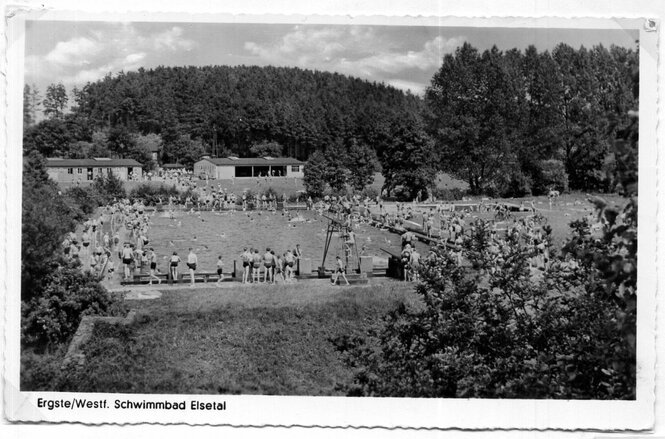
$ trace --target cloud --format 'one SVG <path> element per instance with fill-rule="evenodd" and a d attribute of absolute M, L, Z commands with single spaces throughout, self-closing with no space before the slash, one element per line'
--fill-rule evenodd
<path fill-rule="evenodd" d="M 52 50 L 45 56 L 45 60 L 50 63 L 60 66 L 75 65 L 84 65 L 88 62 L 88 58 L 97 56 L 104 47 L 101 43 L 92 39 L 83 37 L 79 37 L 64 41 L 58 42 L 53 50 Z"/>
<path fill-rule="evenodd" d="M 426 42 L 419 47 L 405 48 L 396 42 L 377 34 L 374 28 L 356 26 L 348 27 L 326 27 L 318 28 L 296 26 L 288 33 L 274 43 L 262 45 L 254 42 L 246 42 L 244 47 L 250 54 L 259 58 L 264 63 L 334 71 L 373 80 L 383 81 L 402 89 L 408 89 L 416 93 L 422 93 L 427 85 L 403 79 L 408 71 L 430 71 L 440 65 L 444 54 L 451 53 L 464 42 L 465 38 L 461 36 L 450 38 L 438 36 Z"/>
<path fill-rule="evenodd" d="M 370 56 L 349 63 L 350 67 L 358 69 L 370 75 L 380 72 L 391 73 L 395 73 L 411 69 L 430 70 L 440 65 L 442 61 L 443 54 L 452 52 L 464 42 L 463 38 L 453 38 L 447 39 L 439 36 L 434 39 L 426 42 L 423 46 L 421 50 L 416 51 L 412 50 L 402 53 L 388 52 Z"/>
<path fill-rule="evenodd" d="M 170 56 L 179 51 L 195 48 L 195 42 L 184 37 L 183 29 L 177 26 L 158 32 L 140 33 L 133 24 L 126 23 L 112 26 L 103 30 L 97 30 L 85 36 L 76 36 L 64 41 L 58 41 L 49 52 L 42 56 L 33 55 L 26 57 L 26 78 L 30 81 L 43 81 L 53 82 L 53 77 L 68 86 L 78 86 L 103 78 L 106 74 L 124 71 L 136 70 L 151 59 L 166 55 Z"/>
<path fill-rule="evenodd" d="M 409 91 L 413 94 L 419 95 L 423 95 L 428 84 L 424 84 L 417 82 L 405 80 L 397 79 L 391 79 L 386 82 L 390 85 L 400 90 L 405 91 Z"/>
<path fill-rule="evenodd" d="M 182 28 L 175 26 L 172 28 L 144 40 L 149 44 L 152 42 L 152 46 L 154 50 L 165 50 L 176 51 L 181 49 L 190 50 L 195 46 L 194 42 L 190 40 L 182 38 L 183 32 Z"/>

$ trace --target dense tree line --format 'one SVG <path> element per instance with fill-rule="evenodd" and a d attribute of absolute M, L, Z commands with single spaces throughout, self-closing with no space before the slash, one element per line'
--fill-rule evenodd
<path fill-rule="evenodd" d="M 616 133 L 607 129 L 618 121 L 627 123 L 627 110 L 636 107 L 637 96 L 632 93 L 637 81 L 638 54 L 631 50 L 613 46 L 609 50 L 602 46 L 576 49 L 561 43 L 551 52 L 538 52 L 532 45 L 523 53 L 514 49 L 503 53 L 494 47 L 481 53 L 466 42 L 454 54 L 446 55 L 425 96 L 428 132 L 436 142 L 441 161 L 441 168 L 467 181 L 472 192 L 519 196 L 545 192 L 547 188 L 604 191 L 609 189 L 606 172 L 613 162 L 611 143 Z"/>
<path fill-rule="evenodd" d="M 163 67 L 118 74 L 84 86 L 77 96 L 77 113 L 86 117 L 95 128 L 123 127 L 133 132 L 163 134 L 165 129 L 175 127 L 179 132 L 201 140 L 210 153 L 214 144 L 220 150 L 225 149 L 239 156 L 250 156 L 252 144 L 267 141 L 282 145 L 284 155 L 305 159 L 316 150 L 322 150 L 339 140 L 355 137 L 372 145 L 385 123 L 402 115 L 419 111 L 422 102 L 414 96 L 406 95 L 391 87 L 333 73 L 305 70 L 296 68 L 207 66 L 203 67 Z"/>
<path fill-rule="evenodd" d="M 178 162 L 190 166 L 204 154 L 248 156 L 281 155 L 314 160 L 313 165 L 338 170 L 308 175 L 308 190 L 315 195 L 325 190 L 360 189 L 370 181 L 372 172 L 382 169 L 387 191 L 405 199 L 433 190 L 435 172 L 444 171 L 468 182 L 472 194 L 515 196 L 546 193 L 549 189 L 599 191 L 610 190 L 607 173 L 615 165 L 610 143 L 615 133 L 606 128 L 626 121 L 626 109 L 635 107 L 637 52 L 615 46 L 574 49 L 562 43 L 550 52 L 535 49 L 500 51 L 496 47 L 480 52 L 467 43 L 444 57 L 423 99 L 387 86 L 337 74 L 292 68 L 235 66 L 165 67 L 111 75 L 73 91 L 71 112 L 64 111 L 69 100 L 62 84 L 49 85 L 41 102 L 35 86 L 24 89 L 25 152 L 35 150 L 46 156 L 80 157 L 101 154 L 136 159 L 151 168 L 149 147 L 157 144 L 163 162 Z M 47 119 L 35 125 L 35 110 L 42 104 Z"/>

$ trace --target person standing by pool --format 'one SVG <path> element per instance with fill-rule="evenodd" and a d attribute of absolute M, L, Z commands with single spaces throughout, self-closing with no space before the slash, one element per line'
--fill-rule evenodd
<path fill-rule="evenodd" d="M 255 283 L 259 283 L 260 281 L 260 269 L 262 261 L 262 258 L 260 254 L 258 249 L 254 249 L 254 253 L 252 257 L 252 282 Z"/>
<path fill-rule="evenodd" d="M 295 260 L 293 253 L 289 250 L 288 249 L 285 255 L 285 271 L 286 279 L 291 280 L 293 279 Z"/>
<path fill-rule="evenodd" d="M 273 267 L 274 255 L 270 252 L 270 248 L 266 248 L 266 252 L 263 257 L 264 269 L 264 283 L 268 283 L 269 278 L 272 283 L 274 283 L 274 278 Z"/>
<path fill-rule="evenodd" d="M 285 282 L 284 271 L 285 263 L 283 258 L 279 255 L 277 255 L 275 259 L 275 282 L 278 275 L 280 276 L 283 282 Z"/>
<path fill-rule="evenodd" d="M 195 283 L 195 279 L 194 277 L 195 271 L 197 267 L 197 257 L 193 250 L 193 248 L 189 248 L 189 252 L 187 260 L 187 265 L 189 269 L 190 277 L 190 286 L 193 287 Z"/>
<path fill-rule="evenodd" d="M 224 267 L 221 254 L 220 256 L 219 254 L 218 259 L 216 264 L 218 277 L 217 284 L 219 285 L 223 282 L 224 278 L 223 271 L 223 265 Z"/>
<path fill-rule="evenodd" d="M 178 256 L 176 251 L 174 251 L 170 259 L 170 275 L 172 280 L 176 282 L 178 281 L 178 265 L 181 261 L 180 257 Z"/>
<path fill-rule="evenodd" d="M 125 243 L 123 249 L 121 253 L 122 260 L 124 268 L 124 279 L 128 281 L 130 274 L 130 266 L 133 260 L 133 252 L 128 243 Z"/>
<path fill-rule="evenodd" d="M 250 270 L 250 266 L 252 259 L 252 255 L 246 246 L 241 254 L 241 258 L 243 267 L 243 276 L 242 283 L 244 284 L 249 281 Z"/>
<path fill-rule="evenodd" d="M 345 267 L 344 263 L 339 256 L 336 256 L 336 270 L 332 284 L 336 286 L 337 280 L 338 280 L 340 275 L 344 278 L 345 281 L 347 286 L 349 285 L 348 279 L 346 278 L 345 273 Z"/>
<path fill-rule="evenodd" d="M 154 279 L 158 281 L 158 284 L 161 284 L 161 279 L 160 279 L 156 276 L 157 262 L 157 256 L 154 250 L 155 249 L 151 247 L 149 250 L 148 257 L 150 272 L 149 285 L 152 285 L 152 280 Z"/>

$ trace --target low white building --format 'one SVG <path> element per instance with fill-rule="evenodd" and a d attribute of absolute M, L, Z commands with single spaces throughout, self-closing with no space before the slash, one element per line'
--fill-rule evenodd
<path fill-rule="evenodd" d="M 244 158 L 231 157 L 223 158 L 213 158 L 205 157 L 194 164 L 194 176 L 207 177 L 213 179 L 224 179 L 254 177 L 263 177 L 267 176 L 276 177 L 291 177 L 302 178 L 304 175 L 303 171 L 305 163 L 293 158 L 282 157 Z"/>
<path fill-rule="evenodd" d="M 121 180 L 125 181 L 142 179 L 142 165 L 135 160 L 131 159 L 94 158 L 90 159 L 71 159 L 47 158 L 46 169 L 50 178 L 57 182 L 91 182 L 98 176 L 106 176 L 112 173 Z"/>

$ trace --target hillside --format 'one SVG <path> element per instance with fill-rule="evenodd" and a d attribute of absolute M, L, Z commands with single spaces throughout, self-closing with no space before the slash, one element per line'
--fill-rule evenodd
<path fill-rule="evenodd" d="M 188 135 L 206 145 L 218 145 L 218 151 L 226 150 L 242 156 L 249 156 L 249 145 L 263 141 L 276 141 L 284 147 L 284 154 L 305 159 L 316 149 L 321 149 L 334 142 L 351 138 L 370 145 L 388 134 L 388 127 L 393 121 L 420 114 L 422 102 L 419 98 L 383 84 L 373 83 L 335 73 L 289 68 L 244 66 L 207 66 L 203 67 L 161 67 L 117 74 L 87 85 L 78 93 L 75 114 L 90 121 L 98 129 L 122 126 L 133 132 L 162 134 L 167 137 L 169 130 Z"/>

